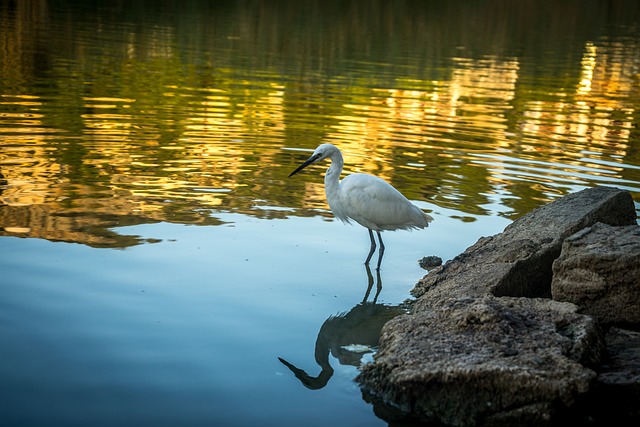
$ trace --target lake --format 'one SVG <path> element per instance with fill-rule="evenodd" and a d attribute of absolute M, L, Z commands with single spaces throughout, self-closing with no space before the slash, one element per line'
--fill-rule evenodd
<path fill-rule="evenodd" d="M 223 425 L 228 426 L 387 426 L 364 400 L 355 379 L 360 365 L 372 360 L 382 324 L 402 312 L 414 284 L 426 274 L 417 261 L 432 254 L 448 261 L 483 236 L 496 234 L 515 219 L 566 194 L 602 184 L 630 190 L 640 211 L 640 5 L 635 1 L 494 0 L 437 2 L 405 1 L 95 1 L 24 1 L 0 4 L 0 360 L 0 425 L 15 426 Z M 345 173 L 364 172 L 384 178 L 435 219 L 426 230 L 384 232 L 386 251 L 380 272 L 362 265 L 370 246 L 366 229 L 335 220 L 326 203 L 322 180 L 328 161 L 288 177 L 322 143 L 334 143 L 345 154 Z"/>

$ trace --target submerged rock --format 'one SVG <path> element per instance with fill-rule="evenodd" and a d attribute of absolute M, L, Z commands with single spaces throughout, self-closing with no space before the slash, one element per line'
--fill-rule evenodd
<path fill-rule="evenodd" d="M 433 255 L 431 256 L 426 256 L 422 258 L 418 261 L 420 267 L 426 270 L 430 270 L 441 265 L 442 265 L 442 259 L 437 256 Z"/>
<path fill-rule="evenodd" d="M 615 188 L 598 187 L 569 195 L 536 210 L 514 222 L 498 235 L 481 239 L 456 258 L 433 270 L 418 283 L 412 292 L 417 298 L 412 305 L 412 314 L 400 316 L 387 323 L 383 329 L 379 351 L 373 362 L 364 366 L 358 378 L 366 398 L 373 401 L 377 412 L 391 419 L 408 418 L 415 421 L 456 426 L 497 425 L 551 425 L 569 415 L 576 422 L 588 420 L 589 413 L 583 405 L 597 381 L 596 369 L 603 359 L 605 343 L 600 326 L 591 316 L 580 313 L 578 305 L 550 300 L 554 260 L 559 257 L 564 241 L 576 232 L 600 222 L 616 226 L 635 225 L 636 217 L 633 201 L 629 193 Z"/>

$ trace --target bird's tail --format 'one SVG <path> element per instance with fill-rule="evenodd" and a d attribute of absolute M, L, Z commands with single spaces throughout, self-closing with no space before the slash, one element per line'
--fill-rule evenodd
<path fill-rule="evenodd" d="M 428 224 L 434 220 L 431 216 L 427 214 L 422 211 L 421 211 L 426 223 L 425 225 L 428 226 Z"/>

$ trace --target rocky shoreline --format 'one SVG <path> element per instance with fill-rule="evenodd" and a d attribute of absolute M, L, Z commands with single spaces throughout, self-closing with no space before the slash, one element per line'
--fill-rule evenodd
<path fill-rule="evenodd" d="M 464 426 L 561 425 L 570 420 L 572 425 L 637 425 L 640 415 L 640 233 L 633 201 L 629 192 L 609 187 L 597 187 L 571 194 L 535 210 L 510 224 L 502 233 L 481 239 L 462 254 L 429 272 L 413 289 L 414 300 L 410 314 L 395 317 L 384 326 L 375 360 L 364 366 L 357 380 L 361 385 L 365 399 L 373 403 L 375 412 L 392 425 L 429 425 Z"/>

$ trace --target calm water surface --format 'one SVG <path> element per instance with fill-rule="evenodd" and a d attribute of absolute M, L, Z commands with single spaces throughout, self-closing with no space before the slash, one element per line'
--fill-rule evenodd
<path fill-rule="evenodd" d="M 309 425 L 384 426 L 353 381 L 361 364 L 371 359 L 382 323 L 399 312 L 414 283 L 425 274 L 415 261 L 428 254 L 450 259 L 483 236 L 499 232 L 514 219 L 565 194 L 601 184 L 627 189 L 640 201 L 640 8 L 635 1 L 485 1 L 473 2 L 223 2 L 5 2 L 0 5 L 0 261 L 0 425 Z M 328 165 L 313 166 L 291 179 L 286 176 L 321 142 L 338 144 L 345 156 L 345 172 L 370 172 L 388 180 L 436 220 L 427 231 L 384 233 L 387 250 L 379 277 L 362 266 L 369 244 L 366 230 L 337 223 L 326 206 L 321 176 Z"/>

